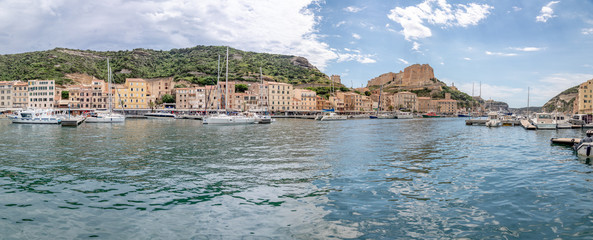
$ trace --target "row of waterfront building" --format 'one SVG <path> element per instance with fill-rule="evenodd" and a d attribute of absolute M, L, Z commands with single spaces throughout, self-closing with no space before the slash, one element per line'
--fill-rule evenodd
<path fill-rule="evenodd" d="M 329 98 L 317 95 L 315 91 L 295 87 L 291 84 L 267 81 L 262 83 L 246 82 L 219 82 L 218 87 L 214 85 L 191 87 L 177 87 L 171 78 L 146 79 L 136 78 L 127 78 L 124 84 L 114 84 L 111 90 L 113 94 L 113 108 L 127 110 L 161 108 L 162 98 L 168 94 L 175 97 L 175 103 L 165 105 L 173 108 L 187 110 L 202 110 L 225 109 L 237 111 L 266 110 L 273 112 L 310 112 L 333 108 L 337 111 L 348 112 L 368 112 L 377 110 L 390 111 L 397 109 L 404 109 L 415 112 L 433 112 L 441 114 L 455 114 L 459 111 L 457 101 L 450 98 L 450 94 L 445 94 L 445 99 L 432 99 L 428 97 L 418 97 L 414 92 L 402 92 L 392 93 L 382 92 L 378 89 L 371 92 L 370 96 L 353 92 L 337 92 L 330 94 Z M 54 80 L 37 80 L 0 82 L 0 109 L 53 108 L 108 109 L 108 87 L 105 81 L 97 79 L 93 79 L 85 83 L 65 86 L 55 85 Z M 248 87 L 240 92 L 236 91 L 238 84 L 243 84 Z"/>

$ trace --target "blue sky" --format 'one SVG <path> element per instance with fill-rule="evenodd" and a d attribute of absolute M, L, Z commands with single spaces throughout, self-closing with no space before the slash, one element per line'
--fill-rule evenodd
<path fill-rule="evenodd" d="M 553 96 L 568 88 L 593 78 L 593 1 L 575 0 L 543 1 L 513 1 L 509 0 L 481 1 L 426 0 L 358 1 L 335 0 L 331 1 L 301 0 L 202 0 L 198 1 L 180 0 L 129 1 L 121 0 L 89 1 L 69 0 L 1 0 L 0 5 L 0 54 L 7 54 L 52 49 L 56 47 L 99 50 L 119 50 L 139 48 L 164 49 L 191 47 L 197 45 L 227 45 L 244 50 L 304 56 L 328 75 L 339 74 L 346 85 L 357 87 L 365 85 L 368 80 L 386 72 L 397 72 L 412 64 L 429 64 L 434 68 L 436 77 L 449 84 L 453 84 L 470 95 L 474 84 L 476 96 L 481 81 L 483 98 L 504 101 L 515 107 L 524 107 L 527 103 L 527 87 L 531 88 L 531 106 L 542 105 Z"/>

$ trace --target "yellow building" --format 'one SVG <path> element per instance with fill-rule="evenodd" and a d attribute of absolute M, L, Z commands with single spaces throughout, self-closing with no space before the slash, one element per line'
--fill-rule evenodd
<path fill-rule="evenodd" d="M 136 78 L 127 78 L 125 84 L 117 86 L 114 90 L 115 108 L 134 109 L 146 109 L 150 108 L 147 99 L 147 86 L 146 82 L 142 79 Z"/>
<path fill-rule="evenodd" d="M 274 112 L 284 112 L 292 110 L 293 86 L 290 84 L 274 82 L 268 82 L 268 90 L 269 102 L 268 107 L 269 105 L 269 111 Z"/>
<path fill-rule="evenodd" d="M 577 113 L 580 114 L 589 114 L 593 112 L 592 106 L 593 104 L 592 102 L 593 98 L 593 79 L 591 79 L 579 85 L 578 91 L 578 95 L 577 100 L 575 100 L 579 102 L 574 105 L 577 105 Z"/>
<path fill-rule="evenodd" d="M 317 97 L 316 92 L 311 90 L 305 89 L 294 89 L 294 95 L 293 102 L 295 99 L 298 100 L 293 103 L 294 109 L 292 110 L 299 111 L 314 111 L 317 109 L 317 105 L 316 101 Z"/>

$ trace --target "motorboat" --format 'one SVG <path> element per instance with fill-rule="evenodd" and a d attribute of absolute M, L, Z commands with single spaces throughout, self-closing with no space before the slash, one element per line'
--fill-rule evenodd
<path fill-rule="evenodd" d="M 255 123 L 260 124 L 269 124 L 273 122 L 273 120 L 270 115 L 264 114 L 255 114 Z"/>
<path fill-rule="evenodd" d="M 125 116 L 117 113 L 111 112 L 96 112 L 90 114 L 85 121 L 85 122 L 90 123 L 110 123 L 125 122 Z"/>
<path fill-rule="evenodd" d="M 52 109 L 28 109 L 16 113 L 15 115 L 10 116 L 12 123 L 21 124 L 57 124 L 61 123 L 62 119 L 54 114 Z"/>
<path fill-rule="evenodd" d="M 325 112 L 324 114 L 317 118 L 315 118 L 321 121 L 332 121 L 347 120 L 347 116 L 343 115 L 340 115 L 334 112 Z"/>
<path fill-rule="evenodd" d="M 161 118 L 169 119 L 173 119 L 175 118 L 175 114 L 171 113 L 161 112 L 157 112 L 153 113 L 148 113 L 144 114 L 145 117 L 150 118 L 156 118 L 163 119 Z"/>
<path fill-rule="evenodd" d="M 500 127 L 502 124 L 501 119 L 500 121 L 499 116 L 497 112 L 490 112 L 488 115 L 488 121 L 486 122 L 486 126 L 489 127 Z"/>
<path fill-rule="evenodd" d="M 422 117 L 424 118 L 440 118 L 443 116 L 438 115 L 434 112 L 430 112 L 426 114 L 423 114 Z"/>
<path fill-rule="evenodd" d="M 575 150 L 578 156 L 589 157 L 593 156 L 593 142 L 585 142 L 587 143 L 583 143 L 577 146 Z"/>
<path fill-rule="evenodd" d="M 412 119 L 414 117 L 413 114 L 414 113 L 408 112 L 399 112 L 396 114 L 396 118 L 399 119 Z"/>
<path fill-rule="evenodd" d="M 564 115 L 554 115 L 553 118 L 557 125 L 557 128 L 560 129 L 570 129 L 572 128 L 572 124 L 569 122 L 570 118 L 569 118 Z"/>
<path fill-rule="evenodd" d="M 532 124 L 536 127 L 537 130 L 553 130 L 557 129 L 557 125 L 551 114 L 547 113 L 536 113 L 534 118 L 531 120 Z"/>
<path fill-rule="evenodd" d="M 240 115 L 229 115 L 225 113 L 217 113 L 219 114 L 215 114 L 207 116 L 202 119 L 203 123 L 203 124 L 216 125 L 230 125 L 251 124 L 256 123 L 256 117 L 253 115 L 242 114 Z"/>

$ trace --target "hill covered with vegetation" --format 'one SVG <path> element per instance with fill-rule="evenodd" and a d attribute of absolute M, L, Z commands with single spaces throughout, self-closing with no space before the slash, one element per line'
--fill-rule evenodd
<path fill-rule="evenodd" d="M 67 83 L 72 81 L 65 76 L 71 73 L 84 73 L 100 79 L 107 79 L 107 59 L 109 59 L 116 83 L 123 83 L 126 78 L 150 78 L 173 77 L 175 81 L 183 80 L 203 85 L 216 83 L 218 58 L 220 55 L 221 77 L 223 77 L 225 63 L 226 47 L 218 46 L 197 46 L 192 48 L 174 49 L 168 51 L 144 49 L 138 49 L 122 51 L 104 51 L 78 50 L 58 48 L 52 50 L 5 55 L 0 55 L 0 81 L 43 79 L 53 79 L 59 84 Z M 327 82 L 327 76 L 309 63 L 305 58 L 294 56 L 250 52 L 229 48 L 229 80 L 258 81 L 261 67 L 265 78 L 269 80 L 294 84 Z"/>

